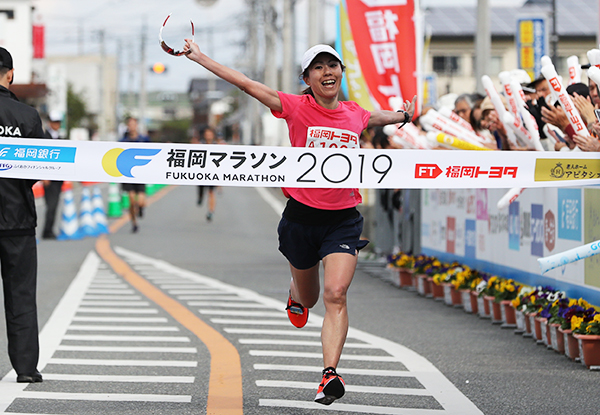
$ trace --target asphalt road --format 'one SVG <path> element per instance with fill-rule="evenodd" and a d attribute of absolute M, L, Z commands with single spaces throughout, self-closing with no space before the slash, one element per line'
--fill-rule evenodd
<path fill-rule="evenodd" d="M 76 241 L 40 241 L 38 303 L 45 382 L 15 389 L 6 352 L 5 327 L 0 325 L 0 406 L 0 413 L 89 414 L 120 413 L 190 413 L 227 413 L 240 400 L 245 414 L 312 414 L 325 409 L 339 413 L 434 414 L 598 414 L 600 375 L 528 339 L 457 309 L 394 287 L 386 279 L 383 264 L 362 258 L 349 293 L 350 333 L 339 369 L 348 386 L 346 396 L 328 408 L 312 403 L 320 377 L 319 317 L 325 314 L 321 303 L 314 307 L 307 328 L 297 331 L 286 321 L 282 306 L 287 296 L 289 272 L 287 263 L 277 250 L 276 228 L 280 216 L 256 189 L 221 188 L 217 198 L 217 210 L 212 222 L 205 221 L 206 206 L 197 206 L 195 187 L 170 188 L 147 208 L 138 233 L 132 235 L 128 222 L 107 238 L 107 244 L 132 272 L 125 272 L 99 248 L 94 237 Z M 225 389 L 226 403 L 216 401 L 211 375 L 235 365 L 238 354 L 240 379 L 233 376 Z M 170 298 L 191 314 L 165 305 Z M 277 190 L 267 191 L 276 202 L 284 203 Z M 147 282 L 167 299 L 149 289 Z M 235 396 L 238 383 L 243 394 Z"/>

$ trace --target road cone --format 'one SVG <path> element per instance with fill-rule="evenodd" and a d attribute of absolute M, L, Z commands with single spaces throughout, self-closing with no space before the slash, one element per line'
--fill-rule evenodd
<path fill-rule="evenodd" d="M 61 222 L 59 235 L 57 236 L 57 240 L 73 240 L 80 239 L 76 208 L 74 200 L 72 188 L 70 186 L 67 188 L 63 187 L 63 205 Z"/>
<path fill-rule="evenodd" d="M 121 206 L 123 211 L 127 211 L 129 208 L 130 207 L 129 192 L 123 191 L 121 193 Z"/>
<path fill-rule="evenodd" d="M 90 191 L 88 187 L 83 187 L 81 201 L 80 205 L 79 224 L 80 222 L 79 232 L 82 237 L 89 236 L 94 237 L 98 235 L 96 228 L 96 224 L 93 217 L 92 212 L 92 205 L 90 195 Z"/>
<path fill-rule="evenodd" d="M 114 218 L 122 216 L 122 211 L 119 190 L 119 185 L 114 183 L 110 183 L 108 191 L 108 217 Z"/>
<path fill-rule="evenodd" d="M 104 234 L 109 233 L 107 220 L 102 199 L 101 191 L 98 186 L 94 186 L 92 200 L 92 213 L 93 219 L 96 225 L 96 232 L 99 236 L 99 234 Z"/>

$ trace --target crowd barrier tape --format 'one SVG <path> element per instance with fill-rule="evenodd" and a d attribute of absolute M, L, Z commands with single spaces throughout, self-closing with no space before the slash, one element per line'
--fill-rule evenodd
<path fill-rule="evenodd" d="M 402 150 L 344 149 L 222 145 L 219 146 L 169 143 L 137 143 L 55 140 L 50 145 L 49 140 L 0 138 L 0 178 L 17 178 L 100 182 L 145 183 L 180 185 L 207 185 L 249 187 L 346 188 L 523 188 L 600 185 L 600 159 L 595 152 L 569 153 L 526 151 Z"/>

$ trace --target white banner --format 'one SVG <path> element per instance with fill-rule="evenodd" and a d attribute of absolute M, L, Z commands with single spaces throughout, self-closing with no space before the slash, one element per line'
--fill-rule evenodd
<path fill-rule="evenodd" d="M 597 153 L 589 152 L 565 153 L 524 151 L 394 150 L 307 148 L 159 143 L 79 142 L 61 140 L 17 139 L 0 138 L 0 177 L 75 181 L 262 187 L 387 188 L 518 188 L 600 185 L 600 160 Z"/>

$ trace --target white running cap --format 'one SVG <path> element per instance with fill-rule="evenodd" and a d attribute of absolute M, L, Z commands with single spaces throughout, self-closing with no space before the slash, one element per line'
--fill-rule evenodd
<path fill-rule="evenodd" d="M 343 61 L 335 49 L 328 45 L 323 44 L 319 44 L 312 47 L 305 52 L 302 59 L 302 74 L 308 68 L 314 59 L 317 55 L 324 52 L 332 55 L 341 62 Z"/>

